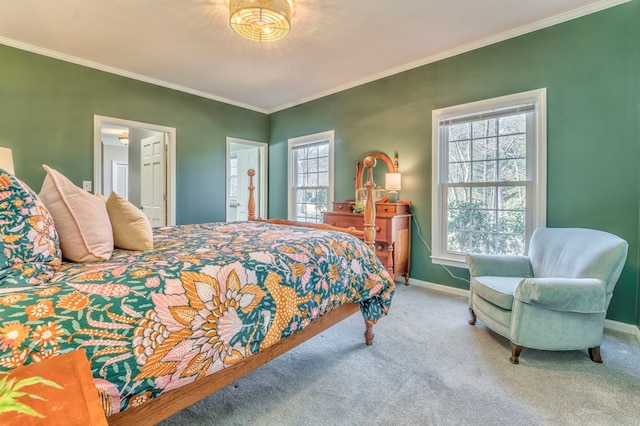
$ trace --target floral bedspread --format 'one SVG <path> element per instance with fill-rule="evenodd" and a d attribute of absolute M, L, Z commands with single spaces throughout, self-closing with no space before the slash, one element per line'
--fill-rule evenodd
<path fill-rule="evenodd" d="M 116 250 L 110 262 L 93 264 L 64 263 L 49 283 L 0 296 L 0 370 L 7 370 L 81 348 L 85 349 L 107 415 L 139 405 L 160 394 L 227 367 L 271 345 L 302 328 L 332 309 L 346 302 L 359 302 L 365 321 L 375 322 L 388 312 L 394 290 L 394 283 L 381 264 L 362 242 L 346 234 L 305 228 L 295 228 L 256 222 L 239 222 L 179 226 L 154 229 L 154 251 L 140 252 Z"/>

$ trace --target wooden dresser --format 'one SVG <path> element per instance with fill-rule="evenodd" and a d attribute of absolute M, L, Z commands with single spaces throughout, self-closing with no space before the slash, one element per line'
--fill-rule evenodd
<path fill-rule="evenodd" d="M 376 203 L 375 238 L 375 249 L 378 257 L 391 275 L 395 279 L 403 274 L 405 278 L 405 284 L 408 284 L 410 269 L 411 225 L 411 205 L 409 201 L 401 201 L 397 203 Z M 352 227 L 359 230 L 364 230 L 364 219 L 362 213 L 353 213 L 353 201 L 333 202 L 333 211 L 323 212 L 323 222 L 337 227 Z"/>

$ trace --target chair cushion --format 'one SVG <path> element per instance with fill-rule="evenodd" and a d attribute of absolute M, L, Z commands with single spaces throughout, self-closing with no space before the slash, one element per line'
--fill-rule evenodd
<path fill-rule="evenodd" d="M 521 277 L 508 277 L 486 276 L 482 276 L 480 277 L 473 277 L 471 281 L 471 285 L 473 288 L 473 293 L 494 304 L 504 309 L 508 310 L 512 310 L 514 290 L 523 278 Z"/>

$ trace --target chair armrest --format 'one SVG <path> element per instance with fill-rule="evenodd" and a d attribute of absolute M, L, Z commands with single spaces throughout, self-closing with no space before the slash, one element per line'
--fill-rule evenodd
<path fill-rule="evenodd" d="M 603 280 L 591 278 L 526 278 L 519 283 L 514 292 L 514 299 L 528 304 L 535 305 L 551 310 L 581 313 L 602 313 L 606 311 L 606 294 Z"/>
<path fill-rule="evenodd" d="M 475 276 L 531 277 L 533 275 L 529 258 L 525 256 L 499 255 L 483 254 L 466 254 L 466 262 L 469 267 L 470 275 Z"/>

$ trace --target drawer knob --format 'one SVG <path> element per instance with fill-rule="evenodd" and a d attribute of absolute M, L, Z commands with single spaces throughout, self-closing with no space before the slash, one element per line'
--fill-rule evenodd
<path fill-rule="evenodd" d="M 339 205 L 338 208 L 338 209 L 342 210 L 340 209 L 343 209 L 344 206 L 343 205 Z"/>
<path fill-rule="evenodd" d="M 384 211 L 387 212 L 388 212 L 388 207 L 384 207 Z"/>
<path fill-rule="evenodd" d="M 381 245 L 378 245 L 377 248 L 378 251 L 381 251 L 385 248 Z"/>
<path fill-rule="evenodd" d="M 331 224 L 332 226 L 336 226 L 336 222 L 334 221 L 332 221 Z"/>
<path fill-rule="evenodd" d="M 376 232 L 380 232 L 381 229 L 380 226 L 376 226 L 375 228 Z"/>

